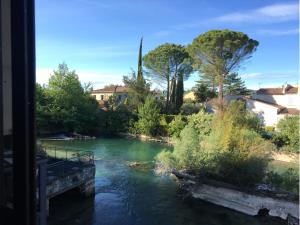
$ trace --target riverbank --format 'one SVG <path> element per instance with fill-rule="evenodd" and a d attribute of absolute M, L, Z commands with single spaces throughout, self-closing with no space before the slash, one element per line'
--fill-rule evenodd
<path fill-rule="evenodd" d="M 167 137 L 163 136 L 155 137 L 144 135 L 135 134 L 127 133 L 118 133 L 117 135 L 120 137 L 128 139 L 137 139 L 142 141 L 146 141 L 162 143 L 172 146 L 174 145 L 174 141 L 171 137 Z M 278 161 L 286 162 L 289 163 L 298 162 L 299 158 L 299 154 L 294 153 L 282 152 L 273 151 L 271 154 L 271 159 Z"/>
<path fill-rule="evenodd" d="M 118 133 L 118 136 L 123 138 L 130 139 L 137 139 L 143 141 L 155 142 L 159 143 L 163 143 L 168 145 L 173 146 L 174 142 L 173 143 L 172 138 L 168 137 L 161 136 L 157 137 L 155 137 L 144 135 L 137 134 L 125 133 Z"/>
<path fill-rule="evenodd" d="M 250 190 L 242 189 L 233 185 L 210 179 L 204 177 L 200 179 L 185 173 L 177 171 L 173 171 L 172 173 L 178 180 L 182 189 L 186 191 L 189 196 L 193 198 L 199 199 L 224 207 L 252 216 L 263 215 L 267 215 L 275 217 L 279 217 L 284 220 L 291 221 L 287 224 L 298 224 L 299 216 L 299 209 L 298 196 L 292 193 L 266 190 Z"/>

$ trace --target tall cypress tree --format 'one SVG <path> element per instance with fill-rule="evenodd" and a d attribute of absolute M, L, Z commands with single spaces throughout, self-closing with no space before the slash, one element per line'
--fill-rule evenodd
<path fill-rule="evenodd" d="M 183 103 L 183 96 L 184 88 L 183 79 L 183 75 L 181 72 L 178 76 L 177 80 L 176 89 L 176 97 L 175 101 L 176 109 L 179 110 Z"/>
<path fill-rule="evenodd" d="M 143 77 L 142 59 L 142 46 L 143 38 L 141 38 L 139 50 L 138 62 L 138 66 L 137 81 L 138 86 L 144 86 L 145 82 L 144 78 Z"/>

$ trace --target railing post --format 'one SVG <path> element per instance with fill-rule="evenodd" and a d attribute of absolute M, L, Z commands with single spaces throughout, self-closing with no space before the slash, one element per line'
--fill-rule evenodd
<path fill-rule="evenodd" d="M 38 175 L 39 191 L 38 193 L 39 197 L 38 201 L 39 205 L 39 220 L 38 224 L 41 225 L 46 225 L 47 223 L 47 193 L 46 195 L 47 190 L 46 186 L 47 180 L 47 161 L 45 160 L 43 160 L 39 162 L 38 169 Z"/>

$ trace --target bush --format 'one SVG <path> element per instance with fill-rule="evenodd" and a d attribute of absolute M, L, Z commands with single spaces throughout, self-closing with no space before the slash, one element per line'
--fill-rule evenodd
<path fill-rule="evenodd" d="M 180 133 L 184 128 L 187 122 L 183 119 L 182 115 L 178 115 L 176 116 L 175 116 L 173 121 L 172 122 L 168 124 L 168 132 L 169 136 L 171 136 L 177 138 L 180 136 Z"/>
<path fill-rule="evenodd" d="M 98 114 L 98 126 L 93 129 L 95 129 L 94 133 L 98 135 L 112 136 L 119 132 L 125 132 L 129 131 L 130 128 L 136 119 L 136 115 L 135 115 L 131 112 L 124 106 L 120 105 L 115 110 L 111 110 L 105 111 L 101 110 Z"/>
<path fill-rule="evenodd" d="M 155 99 L 152 97 L 147 97 L 144 104 L 138 108 L 138 114 L 139 120 L 135 123 L 135 127 L 138 131 L 138 132 L 142 134 L 154 136 L 158 134 L 159 128 L 159 122 L 160 116 L 159 114 L 160 110 Z"/>
<path fill-rule="evenodd" d="M 264 129 L 266 132 L 270 132 L 271 133 L 275 131 L 275 127 L 273 126 L 265 126 Z"/>
<path fill-rule="evenodd" d="M 290 147 L 289 149 L 294 152 L 298 152 L 299 150 L 299 116 L 289 116 L 280 120 L 277 125 L 278 132 L 276 134 L 274 138 L 274 140 Z"/>
<path fill-rule="evenodd" d="M 229 182 L 242 186 L 250 187 L 262 181 L 265 175 L 269 160 L 269 154 L 270 150 L 274 149 L 274 146 L 269 142 L 260 137 L 261 136 L 254 131 L 245 129 L 237 129 L 233 127 L 224 126 L 222 129 L 216 130 L 214 129 L 210 136 L 203 142 L 203 148 L 210 149 L 210 152 L 214 152 L 215 158 L 214 157 L 213 167 L 211 172 L 221 176 Z"/>
<path fill-rule="evenodd" d="M 171 165 L 177 169 L 183 169 L 192 170 L 197 173 L 208 173 L 222 177 L 225 181 L 242 186 L 250 187 L 262 181 L 265 175 L 269 159 L 269 152 L 275 148 L 272 143 L 263 139 L 256 131 L 261 129 L 259 123 L 245 109 L 241 103 L 236 102 L 213 116 L 202 111 L 197 114 L 188 116 L 188 123 L 181 132 L 175 144 L 173 153 L 164 153 L 157 158 L 160 163 L 168 162 L 167 168 Z"/>
<path fill-rule="evenodd" d="M 267 173 L 266 178 L 266 183 L 271 185 L 278 189 L 282 189 L 288 191 L 294 192 L 295 193 L 299 193 L 299 173 L 295 169 L 289 168 L 288 170 L 281 174 L 279 174 L 275 172 L 272 171 Z"/>
<path fill-rule="evenodd" d="M 202 138 L 209 135 L 211 131 L 213 115 L 211 114 L 205 113 L 205 112 L 201 110 L 199 113 L 191 115 L 187 117 L 188 121 L 188 124 L 194 128 L 200 137 L 201 138 Z"/>
<path fill-rule="evenodd" d="M 183 115 L 189 115 L 194 114 L 199 112 L 199 111 L 204 109 L 205 108 L 198 103 L 186 102 L 184 103 L 182 104 L 184 105 L 182 105 L 180 110 Z"/>

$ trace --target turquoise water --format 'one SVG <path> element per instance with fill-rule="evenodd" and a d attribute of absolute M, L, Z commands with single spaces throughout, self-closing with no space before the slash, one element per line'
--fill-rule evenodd
<path fill-rule="evenodd" d="M 155 143 L 146 143 L 135 140 L 115 139 L 99 139 L 88 141 L 69 141 L 43 142 L 47 144 L 62 146 L 73 151 L 93 151 L 96 159 L 96 190 L 95 198 L 85 198 L 78 196 L 77 192 L 69 192 L 63 195 L 53 198 L 50 202 L 50 211 L 49 224 L 54 225 L 166 225 L 272 225 L 282 224 L 282 221 L 270 218 L 258 218 L 247 216 L 237 212 L 197 200 L 187 200 L 183 198 L 176 182 L 169 177 L 165 176 L 158 176 L 154 174 L 151 162 L 158 153 L 163 149 L 168 147 Z M 127 163 L 132 161 L 145 162 L 148 166 L 145 168 L 130 168 Z"/>

